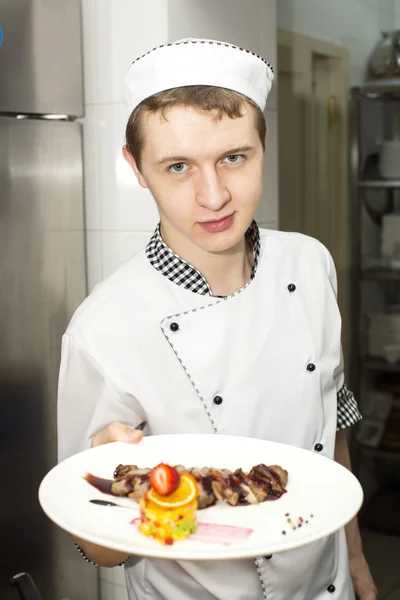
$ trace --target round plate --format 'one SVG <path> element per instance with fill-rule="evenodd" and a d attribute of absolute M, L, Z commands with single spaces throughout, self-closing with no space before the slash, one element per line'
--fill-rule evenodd
<path fill-rule="evenodd" d="M 73 456 L 53 468 L 42 481 L 39 491 L 39 500 L 44 511 L 57 525 L 79 538 L 110 548 L 131 554 L 177 560 L 229 560 L 269 555 L 305 545 L 329 535 L 343 526 L 354 517 L 360 508 L 363 498 L 362 488 L 354 476 L 339 464 L 316 453 L 281 444 L 236 436 L 180 434 L 145 437 L 137 446 L 118 442 L 94 448 Z M 289 472 L 287 493 L 277 500 L 265 502 L 259 505 L 234 507 L 221 503 L 198 512 L 198 532 L 187 539 L 166 547 L 142 535 L 137 528 L 138 504 L 132 500 L 103 494 L 83 479 L 87 472 L 100 477 L 112 479 L 114 470 L 121 463 L 151 468 L 161 462 L 192 467 L 241 468 L 246 471 L 259 464 L 279 465 Z M 117 502 L 121 507 L 100 506 L 89 503 L 93 498 Z"/>

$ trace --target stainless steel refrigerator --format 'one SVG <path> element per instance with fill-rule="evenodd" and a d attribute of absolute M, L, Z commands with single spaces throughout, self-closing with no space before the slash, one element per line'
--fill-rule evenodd
<path fill-rule="evenodd" d="M 40 509 L 37 498 L 38 485 L 46 472 L 56 464 L 56 399 L 61 337 L 73 312 L 86 295 L 82 147 L 83 89 L 81 25 L 81 9 L 79 0 L 0 0 L 0 344 L 0 459 L 1 463 L 0 496 L 0 600 L 17 599 L 16 591 L 8 586 L 9 578 L 17 572 L 26 571 L 32 575 L 45 600 L 95 600 L 97 596 L 97 570 L 86 564 L 74 548 L 69 536 L 53 526 Z"/>

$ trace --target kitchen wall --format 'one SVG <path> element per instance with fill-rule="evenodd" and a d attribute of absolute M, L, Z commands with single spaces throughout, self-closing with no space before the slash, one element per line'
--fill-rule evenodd
<path fill-rule="evenodd" d="M 139 187 L 132 173 L 123 160 L 121 153 L 127 116 L 123 100 L 124 74 L 131 62 L 149 48 L 184 37 L 204 37 L 222 39 L 251 49 L 267 58 L 273 65 L 276 61 L 276 0 L 252 0 L 249 4 L 239 0 L 149 0 L 142 2 L 131 0 L 83 0 L 84 53 L 85 65 L 85 140 L 84 144 L 87 242 L 89 292 L 97 282 L 106 277 L 123 262 L 145 245 L 158 220 L 155 204 L 148 191 Z M 276 111 L 276 95 L 272 94 L 269 100 L 266 116 L 269 128 L 269 137 L 265 161 L 266 171 L 264 195 L 258 218 L 261 223 L 270 227 L 276 227 L 277 214 Z"/>
<path fill-rule="evenodd" d="M 123 100 L 123 84 L 125 72 L 131 62 L 149 48 L 185 37 L 203 37 L 221 39 L 249 48 L 268 59 L 272 64 L 276 64 L 276 0 L 200 0 L 82 0 L 83 9 L 85 81 L 85 112 L 84 135 L 86 214 L 89 291 L 102 279 L 145 245 L 158 221 L 156 208 L 148 191 L 140 188 L 121 155 L 127 116 Z M 277 182 L 276 93 L 270 96 L 266 113 L 269 131 L 265 163 L 266 169 L 263 199 L 258 218 L 263 225 L 275 228 L 277 219 Z M 110 569 L 100 569 L 102 600 L 127 600 L 122 568 Z"/>
<path fill-rule="evenodd" d="M 366 63 L 369 56 L 379 37 L 381 29 L 393 29 L 395 13 L 397 10 L 397 26 L 400 26 L 400 0 L 335 0 L 334 2 L 326 0 L 277 0 L 277 17 L 278 27 L 295 31 L 302 34 L 325 39 L 343 44 L 350 50 L 350 85 L 357 85 L 362 82 Z"/>
<path fill-rule="evenodd" d="M 394 25 L 396 29 L 400 28 L 400 0 L 394 0 Z"/>

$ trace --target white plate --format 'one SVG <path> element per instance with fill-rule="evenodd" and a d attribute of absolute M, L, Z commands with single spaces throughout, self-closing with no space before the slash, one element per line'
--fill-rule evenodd
<path fill-rule="evenodd" d="M 315 453 L 289 446 L 261 440 L 234 436 L 181 434 L 145 437 L 137 446 L 118 442 L 98 447 L 73 456 L 52 469 L 43 480 L 39 490 L 39 499 L 44 511 L 57 525 L 76 536 L 100 545 L 131 554 L 180 560 L 221 560 L 247 558 L 268 555 L 302 546 L 322 538 L 342 527 L 356 515 L 363 501 L 362 488 L 354 476 L 346 469 L 335 462 Z M 255 506 L 232 507 L 223 503 L 198 512 L 199 531 L 187 540 L 176 542 L 171 546 L 164 546 L 142 535 L 132 521 L 139 516 L 138 505 L 132 500 L 102 494 L 82 478 L 88 472 L 101 477 L 112 479 L 114 470 L 120 463 L 152 468 L 161 462 L 196 467 L 209 466 L 221 468 L 250 470 L 254 466 L 261 463 L 268 465 L 278 464 L 290 472 L 287 493 L 278 500 L 265 502 Z M 132 508 L 106 507 L 90 504 L 89 499 L 108 499 Z M 293 529 L 287 518 L 297 525 L 300 517 L 304 520 L 300 527 Z"/>

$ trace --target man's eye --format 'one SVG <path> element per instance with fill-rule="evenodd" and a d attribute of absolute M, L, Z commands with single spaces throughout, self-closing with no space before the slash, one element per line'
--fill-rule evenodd
<path fill-rule="evenodd" d="M 171 171 L 177 173 L 181 173 L 185 171 L 187 167 L 188 166 L 184 163 L 177 163 L 175 164 L 170 166 L 169 169 Z"/>
<path fill-rule="evenodd" d="M 244 157 L 243 155 L 228 155 L 225 160 L 229 163 L 231 164 L 235 164 L 239 163 L 243 161 Z"/>

